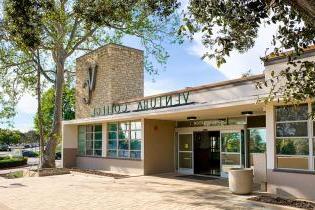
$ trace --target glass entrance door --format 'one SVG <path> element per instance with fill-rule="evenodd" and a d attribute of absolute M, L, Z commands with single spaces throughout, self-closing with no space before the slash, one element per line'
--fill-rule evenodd
<path fill-rule="evenodd" d="M 187 134 L 179 134 L 178 137 L 178 169 L 179 173 L 188 174 L 193 174 L 193 134 L 191 133 Z"/>
<path fill-rule="evenodd" d="M 197 131 L 199 132 L 194 132 L 194 147 L 193 145 L 194 151 L 194 174 L 217 176 L 220 176 L 220 131 Z"/>
<path fill-rule="evenodd" d="M 241 131 L 222 131 L 221 134 L 221 176 L 224 177 L 228 177 L 228 173 L 229 169 L 234 168 L 240 168 L 242 164 L 242 159 L 241 150 L 242 146 L 241 135 Z"/>

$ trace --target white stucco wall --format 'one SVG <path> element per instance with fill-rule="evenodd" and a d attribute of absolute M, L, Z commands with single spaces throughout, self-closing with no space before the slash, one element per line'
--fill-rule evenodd
<path fill-rule="evenodd" d="M 266 105 L 266 140 L 267 162 L 267 169 L 274 169 L 275 167 L 275 127 L 274 123 L 275 119 L 274 108 L 273 104 L 270 104 Z"/>

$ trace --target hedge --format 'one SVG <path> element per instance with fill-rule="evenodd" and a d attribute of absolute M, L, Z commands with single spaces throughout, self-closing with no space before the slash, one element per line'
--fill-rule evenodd
<path fill-rule="evenodd" d="M 3 160 L 10 159 L 10 156 L 2 156 L 1 158 L 0 156 L 0 161 Z"/>
<path fill-rule="evenodd" d="M 19 157 L 5 158 L 2 157 L 0 160 L 0 169 L 13 167 L 22 166 L 27 164 L 27 158 L 23 157 Z"/>

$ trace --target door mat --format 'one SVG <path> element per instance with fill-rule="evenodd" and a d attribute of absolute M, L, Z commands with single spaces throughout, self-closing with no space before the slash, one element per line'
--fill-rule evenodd
<path fill-rule="evenodd" d="M 210 180 L 216 180 L 220 178 L 205 176 L 189 175 L 179 175 L 175 177 L 182 178 L 197 180 L 205 181 Z"/>

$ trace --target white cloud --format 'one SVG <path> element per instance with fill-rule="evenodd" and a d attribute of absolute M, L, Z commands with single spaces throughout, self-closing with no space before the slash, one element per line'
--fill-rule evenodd
<path fill-rule="evenodd" d="M 257 74 L 261 73 L 264 69 L 263 63 L 261 62 L 260 57 L 263 57 L 265 55 L 266 49 L 271 47 L 272 36 L 276 34 L 276 26 L 270 26 L 266 27 L 262 27 L 259 29 L 258 36 L 255 43 L 255 46 L 247 52 L 243 54 L 233 51 L 230 56 L 226 59 L 228 63 L 222 64 L 220 68 L 217 67 L 215 59 L 205 60 L 211 66 L 219 69 L 226 77 L 231 79 L 240 77 L 244 73 L 251 69 L 252 73 Z M 201 57 L 205 53 L 207 49 L 202 45 L 201 38 L 202 34 L 197 34 L 194 39 L 191 47 L 187 49 L 190 54 Z M 272 51 L 269 48 L 268 52 Z"/>
<path fill-rule="evenodd" d="M 36 97 L 29 94 L 25 94 L 20 100 L 17 105 L 17 111 L 20 115 L 22 113 L 31 114 L 35 114 L 37 110 L 37 101 Z"/>
<path fill-rule="evenodd" d="M 26 132 L 34 129 L 34 126 L 32 122 L 28 123 L 15 123 L 14 128 L 22 132 Z"/>

